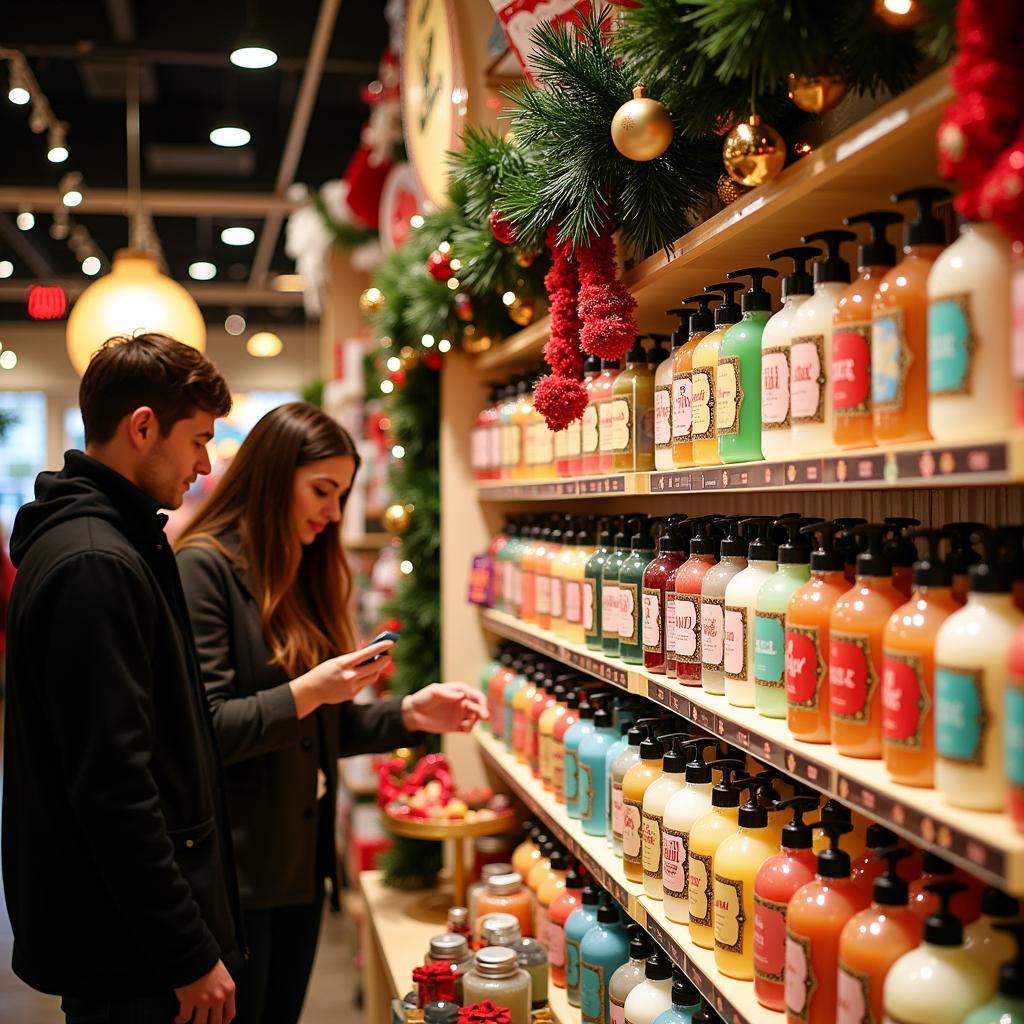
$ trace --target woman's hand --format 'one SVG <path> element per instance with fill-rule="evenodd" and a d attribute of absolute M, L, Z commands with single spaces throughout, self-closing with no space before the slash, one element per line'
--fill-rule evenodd
<path fill-rule="evenodd" d="M 403 723 L 409 732 L 422 731 L 432 733 L 469 732 L 478 721 L 489 717 L 487 703 L 481 692 L 460 682 L 451 682 L 430 685 L 404 698 L 401 706 Z"/>
<path fill-rule="evenodd" d="M 299 719 L 303 719 L 324 704 L 333 705 L 352 700 L 360 691 L 377 680 L 383 671 L 391 665 L 390 650 L 394 645 L 393 641 L 385 640 L 344 655 L 329 659 L 290 683 Z M 377 661 L 368 661 L 377 654 L 383 655 Z"/>

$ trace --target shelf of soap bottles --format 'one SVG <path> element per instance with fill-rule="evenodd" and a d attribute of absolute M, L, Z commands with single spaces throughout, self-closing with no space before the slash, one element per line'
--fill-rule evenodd
<path fill-rule="evenodd" d="M 730 706 L 725 697 L 706 693 L 700 686 L 684 686 L 638 667 L 598 656 L 584 647 L 562 640 L 506 614 L 484 608 L 479 613 L 485 629 L 628 692 L 645 697 L 761 761 L 831 797 L 835 797 L 860 812 L 964 868 L 985 881 L 1016 895 L 1024 895 L 1024 836 L 1016 832 L 1007 814 L 971 811 L 948 806 L 935 790 L 913 788 L 891 782 L 882 762 L 846 757 L 828 745 L 806 743 L 792 738 L 785 721 L 766 718 L 753 709 Z"/>
<path fill-rule="evenodd" d="M 958 446 L 940 446 L 930 442 L 893 448 L 880 448 L 784 462 L 761 462 L 646 473 L 642 472 L 579 478 L 479 481 L 476 493 L 480 501 L 555 500 L 592 497 L 628 497 L 701 492 L 825 490 L 842 490 L 896 487 L 959 487 L 975 485 L 998 485 L 1024 482 L 1024 437 L 1015 437 Z"/>
<path fill-rule="evenodd" d="M 669 921 L 661 904 L 643 894 L 643 884 L 624 879 L 622 864 L 603 837 L 586 835 L 578 821 L 571 819 L 550 793 L 543 791 L 527 766 L 519 763 L 488 731 L 478 726 L 474 732 L 481 753 L 535 816 L 545 824 L 551 834 L 577 858 L 600 885 L 610 893 L 632 920 L 641 926 L 686 974 L 717 1013 L 729 1024 L 775 1024 L 783 1018 L 778 1014 L 759 1005 L 750 983 L 728 978 L 716 970 L 714 950 L 700 948 L 691 940 L 687 926 Z"/>

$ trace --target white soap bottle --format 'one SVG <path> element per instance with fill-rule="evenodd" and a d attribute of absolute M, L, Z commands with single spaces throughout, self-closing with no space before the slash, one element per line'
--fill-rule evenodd
<path fill-rule="evenodd" d="M 634 988 L 626 998 L 624 1012 L 625 1024 L 653 1024 L 654 1020 L 672 1006 L 672 964 L 666 955 L 659 950 L 647 959 L 645 970 L 645 981 Z"/>

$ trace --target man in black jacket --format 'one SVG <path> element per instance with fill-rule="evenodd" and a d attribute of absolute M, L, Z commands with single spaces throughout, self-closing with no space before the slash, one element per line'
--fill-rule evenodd
<path fill-rule="evenodd" d="M 9 608 L 2 848 L 6 897 L 15 938 L 12 968 L 37 990 L 59 995 L 69 1024 L 187 1024 L 227 1024 L 234 1016 L 234 984 L 224 961 L 239 957 L 237 890 L 216 745 L 180 580 L 159 509 L 177 509 L 192 481 L 211 470 L 206 445 L 232 401 L 226 384 L 213 365 L 194 349 L 157 334 L 110 340 L 94 357 L 80 384 L 87 453 L 68 451 L 63 471 L 38 476 L 35 501 L 19 510 L 10 545 L 18 573 Z"/>

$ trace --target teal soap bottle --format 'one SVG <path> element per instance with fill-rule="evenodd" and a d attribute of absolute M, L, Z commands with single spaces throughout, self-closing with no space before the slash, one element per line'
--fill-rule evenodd
<path fill-rule="evenodd" d="M 751 287 L 741 297 L 742 319 L 725 333 L 719 352 L 716 389 L 716 417 L 720 460 L 726 464 L 759 461 L 764 458 L 761 446 L 761 354 L 764 327 L 771 315 L 771 296 L 762 286 L 765 277 L 778 277 L 778 272 L 772 268 L 754 267 L 728 272 L 727 278 L 750 277 Z"/>
<path fill-rule="evenodd" d="M 587 932 L 580 944 L 581 1003 L 582 1019 L 587 1024 L 611 1024 L 610 990 L 609 983 L 614 972 L 629 960 L 629 935 L 622 921 L 620 910 L 610 897 L 606 895 L 598 907 L 596 926 Z"/>
<path fill-rule="evenodd" d="M 580 945 L 586 934 L 597 925 L 597 915 L 599 900 L 599 889 L 592 884 L 588 884 L 583 888 L 581 905 L 570 914 L 565 923 L 566 949 L 566 990 L 569 1003 L 576 1008 L 581 1006 L 581 974 Z"/>
<path fill-rule="evenodd" d="M 581 823 L 585 833 L 598 836 L 605 836 L 609 827 L 608 775 L 606 768 L 607 752 L 617 743 L 617 732 L 613 725 L 611 712 L 603 703 L 595 710 L 592 725 L 592 731 L 584 735 L 580 742 L 577 757 L 579 767 L 578 790 L 580 795 Z"/>
<path fill-rule="evenodd" d="M 965 1019 L 963 1024 L 1024 1024 L 1024 922 L 995 923 L 994 929 L 1012 934 L 1018 943 L 1016 958 L 1000 966 L 997 993 L 992 999 L 974 1010 Z"/>
<path fill-rule="evenodd" d="M 773 525 L 787 532 L 788 540 L 778 546 L 777 569 L 760 587 L 755 606 L 755 708 L 761 715 L 771 718 L 786 719 L 788 712 L 785 676 L 785 637 L 787 608 L 795 592 L 810 579 L 810 538 L 801 532 L 804 527 L 821 521 L 819 516 L 799 519 L 779 519 Z"/>
<path fill-rule="evenodd" d="M 512 703 L 516 693 L 523 687 L 527 685 L 527 676 L 531 674 L 535 660 L 530 651 L 513 661 L 512 668 L 514 673 L 504 688 L 502 696 L 504 724 L 503 739 L 507 750 L 513 752 L 513 725 L 514 717 Z"/>
<path fill-rule="evenodd" d="M 652 521 L 642 517 L 630 541 L 630 552 L 623 562 L 619 574 L 619 657 L 628 664 L 642 665 L 644 658 L 642 627 L 642 611 L 643 579 L 645 570 L 655 558 L 655 547 Z"/>
<path fill-rule="evenodd" d="M 621 603 L 619 589 L 619 576 L 622 566 L 630 554 L 630 542 L 634 531 L 638 525 L 638 517 L 633 516 L 619 520 L 620 529 L 614 534 L 613 546 L 602 568 L 601 607 L 601 649 L 604 655 L 618 657 L 620 648 L 620 638 L 619 619 Z"/>
<path fill-rule="evenodd" d="M 653 1024 L 690 1024 L 701 1007 L 701 997 L 697 989 L 679 968 L 675 966 L 673 974 L 673 981 L 671 993 L 672 1005 L 670 1009 L 666 1010 L 655 1018 Z"/>
<path fill-rule="evenodd" d="M 602 651 L 602 611 L 603 569 L 613 550 L 613 538 L 615 530 L 620 524 L 618 519 L 603 517 L 598 520 L 598 540 L 595 552 L 585 565 L 582 593 L 582 613 L 586 646 L 589 650 Z"/>
<path fill-rule="evenodd" d="M 577 713 L 577 721 L 568 728 L 563 736 L 564 754 L 564 794 L 567 812 L 570 818 L 580 819 L 582 815 L 582 795 L 579 789 L 579 751 L 582 740 L 594 730 L 595 707 L 585 698 L 580 701 Z"/>

